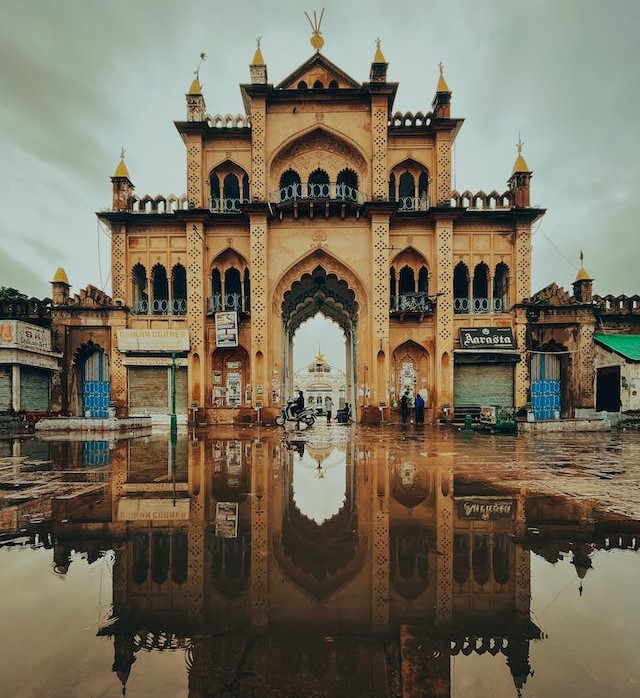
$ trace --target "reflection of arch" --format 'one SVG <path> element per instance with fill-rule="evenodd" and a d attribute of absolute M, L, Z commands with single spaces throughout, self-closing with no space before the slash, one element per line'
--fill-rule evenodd
<path fill-rule="evenodd" d="M 407 508 L 412 508 L 423 502 L 429 494 L 431 488 L 427 474 L 423 468 L 417 469 L 415 465 L 407 461 L 400 461 L 396 466 L 393 472 L 391 486 L 391 491 L 394 499 Z"/>
<path fill-rule="evenodd" d="M 229 598 L 234 598 L 239 596 L 247 590 L 249 583 L 251 560 L 251 532 L 239 530 L 235 538 L 216 537 L 214 528 L 209 528 L 205 533 L 206 554 L 208 558 L 207 568 L 210 572 L 213 586 L 218 592 Z"/>
<path fill-rule="evenodd" d="M 407 599 L 414 599 L 421 595 L 427 589 L 429 582 L 428 574 L 429 570 L 428 558 L 429 554 L 429 537 L 427 531 L 421 528 L 402 526 L 390 531 L 390 574 L 393 590 Z"/>

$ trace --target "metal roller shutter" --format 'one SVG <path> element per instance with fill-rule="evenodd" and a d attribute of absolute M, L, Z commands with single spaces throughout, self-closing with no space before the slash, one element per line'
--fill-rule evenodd
<path fill-rule="evenodd" d="M 10 411 L 12 404 L 11 366 L 6 366 L 4 367 L 0 367 L 0 411 Z"/>
<path fill-rule="evenodd" d="M 23 366 L 20 367 L 20 410 L 39 412 L 47 412 L 49 409 L 49 386 L 50 382 L 49 377 L 49 372 L 45 370 Z"/>
<path fill-rule="evenodd" d="M 176 413 L 187 413 L 189 404 L 188 399 L 188 372 L 186 367 L 176 369 Z"/>
<path fill-rule="evenodd" d="M 488 365 L 468 364 L 455 365 L 454 382 L 454 406 L 467 406 L 498 405 L 504 407 L 513 407 L 513 389 L 514 385 L 513 378 L 514 373 L 513 364 L 494 364 Z"/>
<path fill-rule="evenodd" d="M 153 413 L 160 414 L 167 414 L 169 409 L 168 402 L 168 372 L 166 367 L 130 367 L 128 371 L 129 395 L 129 401 L 130 413 L 135 414 Z"/>

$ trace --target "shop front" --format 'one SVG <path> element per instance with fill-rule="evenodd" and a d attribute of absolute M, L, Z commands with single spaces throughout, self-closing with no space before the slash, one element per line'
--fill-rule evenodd
<path fill-rule="evenodd" d="M 488 405 L 510 408 L 514 407 L 514 368 L 520 359 L 520 354 L 516 351 L 511 328 L 486 328 L 460 329 L 460 340 L 461 348 L 454 351 L 454 411 L 458 413 Z"/>

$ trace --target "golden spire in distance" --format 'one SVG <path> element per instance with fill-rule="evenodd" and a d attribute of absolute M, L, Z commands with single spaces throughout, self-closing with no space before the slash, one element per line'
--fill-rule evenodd
<path fill-rule="evenodd" d="M 444 78 L 443 74 L 444 64 L 441 62 L 437 63 L 440 73 L 438 83 L 437 82 L 436 92 L 450 92 L 449 88 Z"/>
<path fill-rule="evenodd" d="M 375 41 L 376 45 L 376 50 L 373 63 L 386 63 L 385 58 L 381 50 L 381 40 L 378 36 Z"/>

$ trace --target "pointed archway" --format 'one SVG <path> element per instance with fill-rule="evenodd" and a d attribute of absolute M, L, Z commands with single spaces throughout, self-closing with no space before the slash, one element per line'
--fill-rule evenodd
<path fill-rule="evenodd" d="M 366 330 L 362 325 L 366 320 L 358 313 L 365 297 L 363 285 L 350 268 L 319 248 L 293 265 L 277 284 L 274 295 L 274 305 L 280 308 L 282 323 L 282 374 L 285 394 L 291 395 L 293 391 L 293 338 L 300 325 L 320 312 L 339 326 L 345 337 L 346 402 L 354 409 L 357 403 L 357 388 L 356 384 L 358 348 L 358 334 Z"/>

